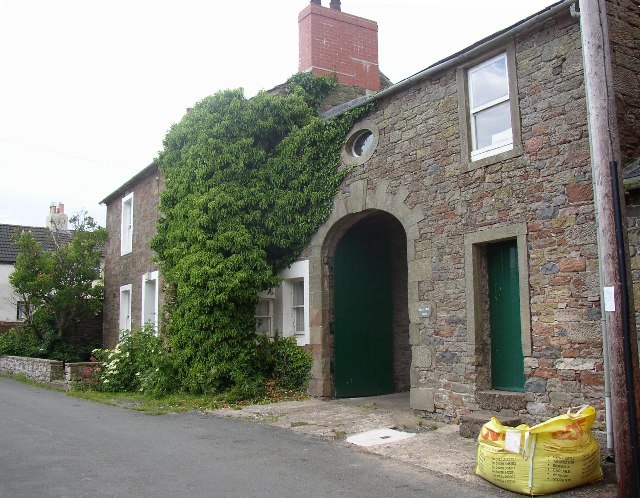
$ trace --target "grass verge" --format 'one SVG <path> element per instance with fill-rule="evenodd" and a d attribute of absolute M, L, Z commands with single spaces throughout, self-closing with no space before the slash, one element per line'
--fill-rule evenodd
<path fill-rule="evenodd" d="M 268 384 L 265 396 L 259 399 L 230 402 L 226 400 L 224 393 L 215 396 L 193 395 L 182 393 L 178 393 L 160 397 L 155 397 L 139 393 L 123 392 L 102 392 L 79 387 L 71 387 L 66 394 L 73 397 L 144 412 L 150 415 L 162 415 L 172 413 L 179 413 L 191 411 L 205 411 L 225 408 L 238 409 L 251 404 L 267 404 L 284 401 L 308 400 L 309 396 L 303 393 L 278 389 Z M 25 375 L 11 375 L 1 374 L 0 376 L 36 387 L 53 390 L 61 389 L 48 384 L 27 379 Z"/>
<path fill-rule="evenodd" d="M 73 389 L 69 391 L 68 395 L 101 403 L 118 406 L 129 409 L 144 412 L 148 414 L 159 415 L 192 411 L 205 411 L 225 408 L 238 409 L 251 404 L 267 404 L 284 401 L 291 401 L 309 399 L 306 394 L 293 391 L 286 391 L 268 388 L 266 394 L 263 398 L 250 400 L 229 402 L 224 394 L 209 396 L 178 393 L 160 397 L 155 397 L 138 393 L 119 393 L 101 392 L 83 389 Z"/>

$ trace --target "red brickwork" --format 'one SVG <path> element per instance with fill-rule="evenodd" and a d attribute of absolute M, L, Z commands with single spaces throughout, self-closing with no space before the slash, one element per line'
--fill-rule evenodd
<path fill-rule="evenodd" d="M 336 75 L 339 82 L 344 85 L 352 85 L 375 91 L 380 90 L 380 79 L 378 61 L 377 23 L 333 9 L 310 4 L 299 14 L 299 72 L 311 70 L 313 74 L 324 75 Z"/>

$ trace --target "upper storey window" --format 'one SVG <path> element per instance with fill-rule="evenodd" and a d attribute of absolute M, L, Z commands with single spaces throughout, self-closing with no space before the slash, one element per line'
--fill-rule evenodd
<path fill-rule="evenodd" d="M 133 193 L 130 193 L 122 199 L 121 226 L 121 255 L 122 255 L 132 252 L 133 226 Z"/>
<path fill-rule="evenodd" d="M 468 91 L 471 140 L 471 161 L 476 160 L 496 154 L 513 148 L 514 140 L 510 94 L 509 74 L 506 53 L 502 53 L 473 67 L 468 69 Z"/>

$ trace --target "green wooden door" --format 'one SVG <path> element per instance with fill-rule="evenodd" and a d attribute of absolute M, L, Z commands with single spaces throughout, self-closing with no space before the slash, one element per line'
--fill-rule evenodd
<path fill-rule="evenodd" d="M 373 225 L 358 224 L 345 234 L 336 249 L 334 260 L 334 378 L 336 397 L 355 397 L 393 393 L 392 312 L 390 259 L 390 243 L 386 231 Z"/>
<path fill-rule="evenodd" d="M 524 361 L 521 340 L 521 332 L 518 263 L 516 241 L 510 241 L 488 245 L 487 250 L 487 261 L 489 286 L 491 345 L 492 387 L 497 390 L 516 391 L 524 391 Z"/>

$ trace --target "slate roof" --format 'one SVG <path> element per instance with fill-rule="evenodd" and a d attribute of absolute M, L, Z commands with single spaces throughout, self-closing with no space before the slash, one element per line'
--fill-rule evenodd
<path fill-rule="evenodd" d="M 22 226 L 18 225 L 0 224 L 0 264 L 14 264 L 18 253 L 18 248 L 16 244 L 16 239 L 20 233 L 27 231 L 32 233 L 35 239 L 41 246 L 44 250 L 54 250 L 56 247 L 56 239 L 59 243 L 67 243 L 72 238 L 73 234 L 71 230 L 52 232 L 49 228 L 43 227 Z"/>

